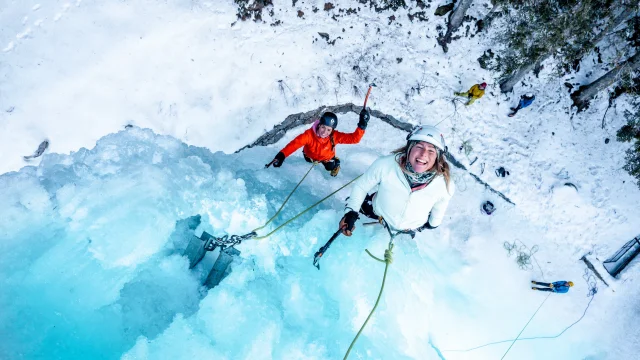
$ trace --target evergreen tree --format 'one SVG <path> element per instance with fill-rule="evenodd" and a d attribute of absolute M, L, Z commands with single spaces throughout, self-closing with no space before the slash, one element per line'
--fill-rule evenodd
<path fill-rule="evenodd" d="M 623 168 L 626 171 L 637 180 L 638 187 L 640 187 L 640 109 L 637 105 L 634 112 L 627 112 L 626 114 L 628 123 L 617 131 L 617 140 L 624 142 L 634 142 L 633 146 L 626 151 L 625 159 L 626 163 Z"/>
<path fill-rule="evenodd" d="M 502 72 L 501 87 L 502 92 L 509 92 L 518 81 L 527 73 L 540 65 L 543 61 L 551 56 L 555 57 L 557 61 L 556 71 L 561 74 L 569 70 L 587 53 L 593 50 L 602 39 L 615 28 L 632 17 L 638 5 L 638 0 L 499 0 L 493 0 L 503 8 L 505 29 L 497 34 L 497 39 L 504 47 L 492 69 Z"/>

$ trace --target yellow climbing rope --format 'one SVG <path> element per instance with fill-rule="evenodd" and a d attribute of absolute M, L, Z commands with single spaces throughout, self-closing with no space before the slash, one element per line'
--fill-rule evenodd
<path fill-rule="evenodd" d="M 352 183 L 362 175 L 360 175 L 350 181 L 336 190 L 315 203 L 292 218 L 288 220 L 270 232 L 265 235 L 261 236 L 256 236 L 252 238 L 257 240 L 266 238 L 270 236 L 282 228 L 302 215 L 332 196 Z M 252 231 L 253 232 L 262 228 L 274 219 L 280 211 L 284 205 L 284 203 L 276 214 L 263 226 Z M 288 197 L 284 202 L 288 201 Z"/>
<path fill-rule="evenodd" d="M 278 210 L 276 212 L 264 225 L 253 230 L 251 232 L 255 232 L 265 227 L 274 220 L 275 216 L 276 218 L 285 205 L 293 194 L 305 179 L 311 171 L 318 163 L 319 162 L 313 162 L 311 166 L 300 181 L 297 184 L 294 188 L 289 194 Z"/>
<path fill-rule="evenodd" d="M 370 313 L 363 324 L 351 343 L 343 359 L 346 360 L 355 343 L 364 329 L 370 319 L 375 311 L 378 305 L 382 295 L 384 288 L 387 274 L 389 266 L 393 261 L 393 239 L 396 235 L 392 235 L 391 239 L 388 246 L 384 253 L 384 260 L 379 258 L 375 256 L 367 249 L 364 250 L 374 259 L 380 262 L 385 263 L 385 268 L 381 286 L 378 296 L 374 305 Z"/>

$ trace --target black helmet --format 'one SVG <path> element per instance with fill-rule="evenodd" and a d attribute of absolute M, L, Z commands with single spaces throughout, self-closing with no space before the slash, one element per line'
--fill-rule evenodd
<path fill-rule="evenodd" d="M 338 123 L 338 119 L 336 115 L 334 113 L 330 112 L 326 112 L 320 117 L 319 121 L 319 125 L 323 125 L 328 126 L 334 129 L 336 128 Z"/>

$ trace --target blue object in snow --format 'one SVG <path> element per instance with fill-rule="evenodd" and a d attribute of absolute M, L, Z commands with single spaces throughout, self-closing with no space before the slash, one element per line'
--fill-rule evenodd
<path fill-rule="evenodd" d="M 535 96 L 533 95 L 530 97 L 523 95 L 521 98 L 518 106 L 520 109 L 525 108 L 532 104 L 535 99 Z"/>
<path fill-rule="evenodd" d="M 570 287 L 567 281 L 558 281 L 553 283 L 552 291 L 558 293 L 566 293 L 568 292 Z"/>

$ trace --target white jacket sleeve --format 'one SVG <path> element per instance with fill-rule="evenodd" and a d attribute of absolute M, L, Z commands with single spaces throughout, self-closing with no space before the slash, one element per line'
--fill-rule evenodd
<path fill-rule="evenodd" d="M 384 156 L 376 160 L 362 175 L 359 179 L 355 181 L 345 209 L 345 213 L 352 210 L 358 212 L 359 212 L 360 208 L 369 191 L 379 184 L 385 172 L 384 159 Z"/>
<path fill-rule="evenodd" d="M 428 222 L 431 227 L 436 227 L 441 224 L 443 219 L 450 200 L 453 195 L 455 191 L 455 185 L 452 180 L 450 180 L 448 192 L 444 194 L 442 198 L 435 203 L 431 210 Z"/>

